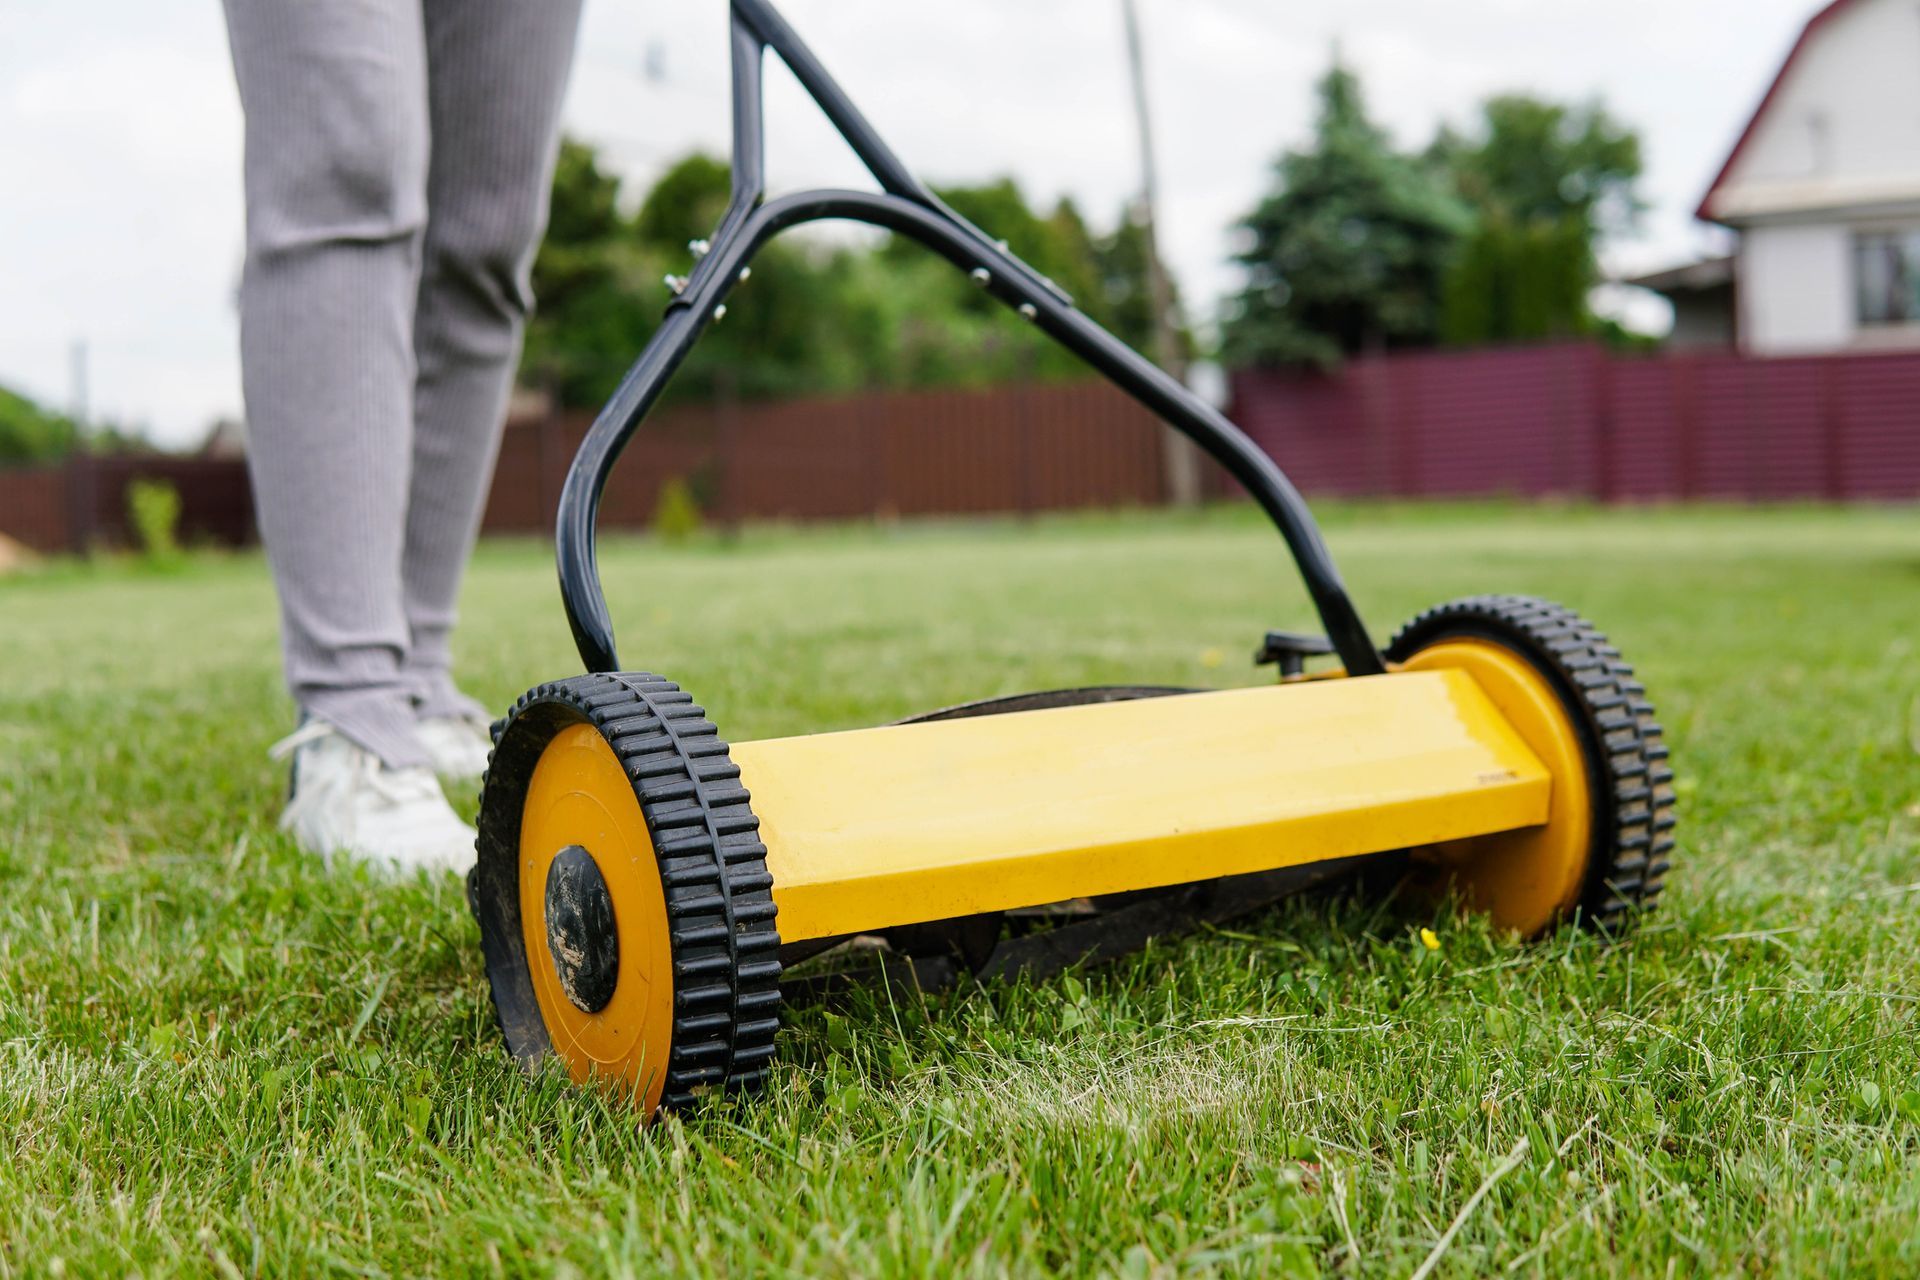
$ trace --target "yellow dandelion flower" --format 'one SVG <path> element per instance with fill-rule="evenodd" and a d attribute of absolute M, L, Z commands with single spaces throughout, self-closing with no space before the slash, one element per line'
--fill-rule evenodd
<path fill-rule="evenodd" d="M 1441 945 L 1439 938 L 1432 929 L 1423 927 L 1420 931 L 1419 936 L 1424 947 L 1430 951 L 1437 951 Z"/>

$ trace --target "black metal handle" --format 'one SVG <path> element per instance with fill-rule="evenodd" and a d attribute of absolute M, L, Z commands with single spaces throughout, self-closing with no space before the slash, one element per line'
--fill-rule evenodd
<path fill-rule="evenodd" d="M 767 0 L 733 0 L 734 193 L 718 228 L 654 336 L 591 427 L 568 472 L 557 513 L 556 550 L 562 598 L 581 657 L 589 672 L 620 670 L 612 626 L 597 569 L 596 515 L 607 476 L 624 446 L 761 246 L 782 229 L 831 218 L 858 221 L 912 237 L 952 263 L 1205 450 L 1252 495 L 1283 535 L 1332 644 L 1352 676 L 1385 671 L 1306 504 L 1273 460 L 1222 414 L 1077 310 L 1064 292 L 947 207 L 910 175 Z M 880 182 L 882 193 L 816 189 L 764 203 L 760 84 L 765 49 L 780 56 Z"/>

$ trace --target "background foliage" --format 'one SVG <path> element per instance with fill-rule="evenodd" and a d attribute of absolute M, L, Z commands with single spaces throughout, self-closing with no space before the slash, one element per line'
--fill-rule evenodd
<path fill-rule="evenodd" d="M 1068 376 L 1079 370 L 1078 361 L 1015 319 L 946 263 L 911 243 L 884 236 L 802 232 L 785 236 L 763 249 L 728 303 L 727 316 L 697 343 L 668 393 L 681 398 L 772 397 L 864 387 L 976 385 L 1019 378 Z M 565 142 L 554 184 L 551 226 L 534 271 L 539 308 L 529 328 L 522 378 L 554 391 L 563 404 L 594 407 L 605 400 L 657 327 L 670 294 L 662 279 L 690 268 L 689 242 L 711 234 L 728 200 L 729 178 L 726 162 L 696 153 L 672 165 L 628 213 L 618 183 L 587 144 Z M 1081 308 L 1138 347 L 1150 343 L 1152 322 L 1141 231 L 1124 215 L 1110 234 L 1096 234 L 1070 199 L 1039 213 L 1011 178 L 979 186 L 942 188 L 940 196 L 1074 296 Z"/>
<path fill-rule="evenodd" d="M 75 424 L 67 417 L 46 410 L 27 398 L 4 387 L 0 387 L 0 463 L 29 463 L 55 460 L 72 451 L 79 437 Z"/>
<path fill-rule="evenodd" d="M 1276 159 L 1271 189 L 1241 221 L 1235 258 L 1246 284 L 1227 304 L 1215 351 L 1228 365 L 1330 365 L 1359 352 L 1597 334 L 1618 342 L 1632 338 L 1589 308 L 1599 243 L 1635 228 L 1642 157 L 1638 135 L 1596 103 L 1566 105 L 1518 93 L 1491 97 L 1464 129 L 1443 128 L 1424 150 L 1403 153 L 1368 115 L 1359 77 L 1336 59 L 1317 86 L 1320 107 L 1313 141 Z M 666 394 L 675 399 L 772 398 L 871 387 L 971 386 L 1076 375 L 1081 365 L 918 246 L 878 233 L 810 230 L 784 236 L 761 252 L 721 322 L 696 346 Z M 728 199 L 728 164 L 704 153 L 682 157 L 643 192 L 627 191 L 587 143 L 563 142 L 552 189 L 550 228 L 533 269 L 537 309 L 528 329 L 521 381 L 578 408 L 603 404 L 656 329 L 670 295 L 662 277 L 690 269 L 689 241 L 710 236 Z M 949 204 L 1068 291 L 1085 312 L 1141 352 L 1155 348 L 1145 235 L 1128 208 L 1098 231 L 1070 198 L 1038 208 L 1010 177 L 938 191 Z M 110 429 L 79 431 L 70 420 L 0 387 L 0 464 L 58 459 L 87 439 L 123 445 L 130 437 Z M 1202 353 L 1175 297 L 1173 311 L 1183 355 Z"/>
<path fill-rule="evenodd" d="M 113 451 L 145 450 L 151 447 L 138 432 L 114 423 L 95 423 L 82 427 L 67 415 L 44 407 L 28 397 L 0 385 L 0 465 L 45 463 L 61 460 L 78 450 Z"/>
<path fill-rule="evenodd" d="M 1402 152 L 1368 114 L 1359 77 L 1336 59 L 1316 88 L 1320 105 L 1312 142 L 1277 157 L 1271 189 L 1238 225 L 1245 286 L 1227 305 L 1217 351 L 1228 365 L 1330 365 L 1359 352 L 1598 334 L 1619 341 L 1627 336 L 1589 307 L 1600 242 L 1635 228 L 1642 157 L 1638 136 L 1597 103 L 1565 104 L 1517 93 L 1491 97 L 1464 128 L 1444 127 L 1423 150 Z M 773 397 L 857 388 L 966 385 L 1074 375 L 1079 364 L 916 245 L 887 236 L 812 231 L 785 236 L 764 251 L 730 303 L 726 319 L 698 343 L 668 394 L 680 398 Z M 669 295 L 662 277 L 689 270 L 688 242 L 711 234 L 728 199 L 727 164 L 706 154 L 684 157 L 632 202 L 587 145 L 566 142 L 554 185 L 552 229 L 534 270 L 540 306 L 529 333 L 524 376 L 572 406 L 603 403 L 656 327 Z M 939 192 L 954 208 L 1064 287 L 1087 313 L 1141 351 L 1154 345 L 1144 232 L 1126 211 L 1099 233 L 1070 198 L 1041 209 L 1008 177 Z M 1199 346 L 1183 326 L 1179 339 L 1190 356 Z"/>
<path fill-rule="evenodd" d="M 1586 301 L 1598 277 L 1595 248 L 1603 236 L 1631 231 L 1643 206 L 1634 190 L 1642 165 L 1639 138 L 1597 104 L 1568 106 L 1519 95 L 1502 95 L 1485 102 L 1473 132 L 1463 135 L 1444 128 L 1429 149 L 1429 159 L 1447 174 L 1479 219 L 1457 248 L 1443 286 L 1441 337 L 1453 344 L 1569 336 L 1604 328 Z"/>
<path fill-rule="evenodd" d="M 1367 115 L 1358 78 L 1336 60 L 1319 85 L 1320 113 L 1313 143 L 1278 157 L 1271 191 L 1240 223 L 1246 286 L 1229 306 L 1221 350 L 1228 364 L 1330 366 L 1346 355 L 1397 348 L 1544 339 L 1593 333 L 1621 342 L 1629 336 L 1591 311 L 1589 296 L 1598 279 L 1596 250 L 1605 237 L 1632 231 L 1642 206 L 1635 189 L 1642 165 L 1639 136 L 1596 103 L 1568 105 L 1517 93 L 1492 97 L 1463 132 L 1445 127 L 1421 153 L 1400 153 Z"/>
<path fill-rule="evenodd" d="M 1223 355 L 1230 364 L 1334 363 L 1346 353 L 1431 344 L 1438 332 L 1441 283 L 1452 247 L 1471 227 L 1470 212 L 1426 164 L 1393 150 L 1384 132 L 1367 118 L 1359 82 L 1352 72 L 1336 63 L 1319 82 L 1320 109 L 1315 140 L 1309 149 L 1284 153 L 1275 164 L 1275 189 L 1241 222 L 1248 244 L 1236 257 L 1249 280 L 1224 333 Z"/>

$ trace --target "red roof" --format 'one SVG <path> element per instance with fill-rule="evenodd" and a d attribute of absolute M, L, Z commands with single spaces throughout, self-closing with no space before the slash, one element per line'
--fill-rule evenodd
<path fill-rule="evenodd" d="M 1716 221 L 1709 209 L 1714 196 L 1724 183 L 1798 59 L 1818 29 L 1842 10 L 1850 6 L 1855 0 L 1832 0 L 1808 20 L 1745 126 L 1735 144 L 1701 200 L 1695 216 L 1706 221 Z"/>

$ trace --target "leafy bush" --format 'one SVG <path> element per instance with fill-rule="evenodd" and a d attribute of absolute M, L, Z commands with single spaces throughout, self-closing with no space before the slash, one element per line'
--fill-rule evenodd
<path fill-rule="evenodd" d="M 79 434 L 73 422 L 62 415 L 44 409 L 25 397 L 4 387 L 0 387 L 0 462 L 15 463 L 48 462 L 64 457 L 76 447 Z"/>
<path fill-rule="evenodd" d="M 181 499 L 175 486 L 166 481 L 137 479 L 129 486 L 127 498 L 129 516 L 143 556 L 151 564 L 164 564 L 174 562 L 179 556 L 178 525 L 181 512 Z"/>
<path fill-rule="evenodd" d="M 725 322 L 706 331 L 664 392 L 667 401 L 760 400 L 868 387 L 970 386 L 1083 375 L 1082 364 L 921 246 L 899 239 L 823 238 L 800 232 L 765 246 L 731 300 Z M 686 156 L 667 169 L 629 215 L 617 175 L 586 143 L 563 141 L 551 190 L 549 229 L 533 267 L 533 292 L 540 302 L 528 328 L 521 373 L 524 383 L 552 392 L 562 405 L 597 408 L 611 396 L 655 330 L 670 293 L 662 277 L 686 275 L 694 262 L 688 242 L 709 237 L 731 197 L 728 163 L 703 153 Z M 1009 178 L 978 187 L 938 189 L 943 199 L 1070 292 L 1086 313 L 1138 347 L 1151 343 L 1153 323 L 1141 230 L 1124 212 L 1111 234 L 1096 234 L 1070 199 L 1037 209 Z"/>
<path fill-rule="evenodd" d="M 700 530 L 704 518 L 690 486 L 683 477 L 673 476 L 663 484 L 657 500 L 651 523 L 652 532 L 663 541 L 673 543 L 683 542 Z"/>

